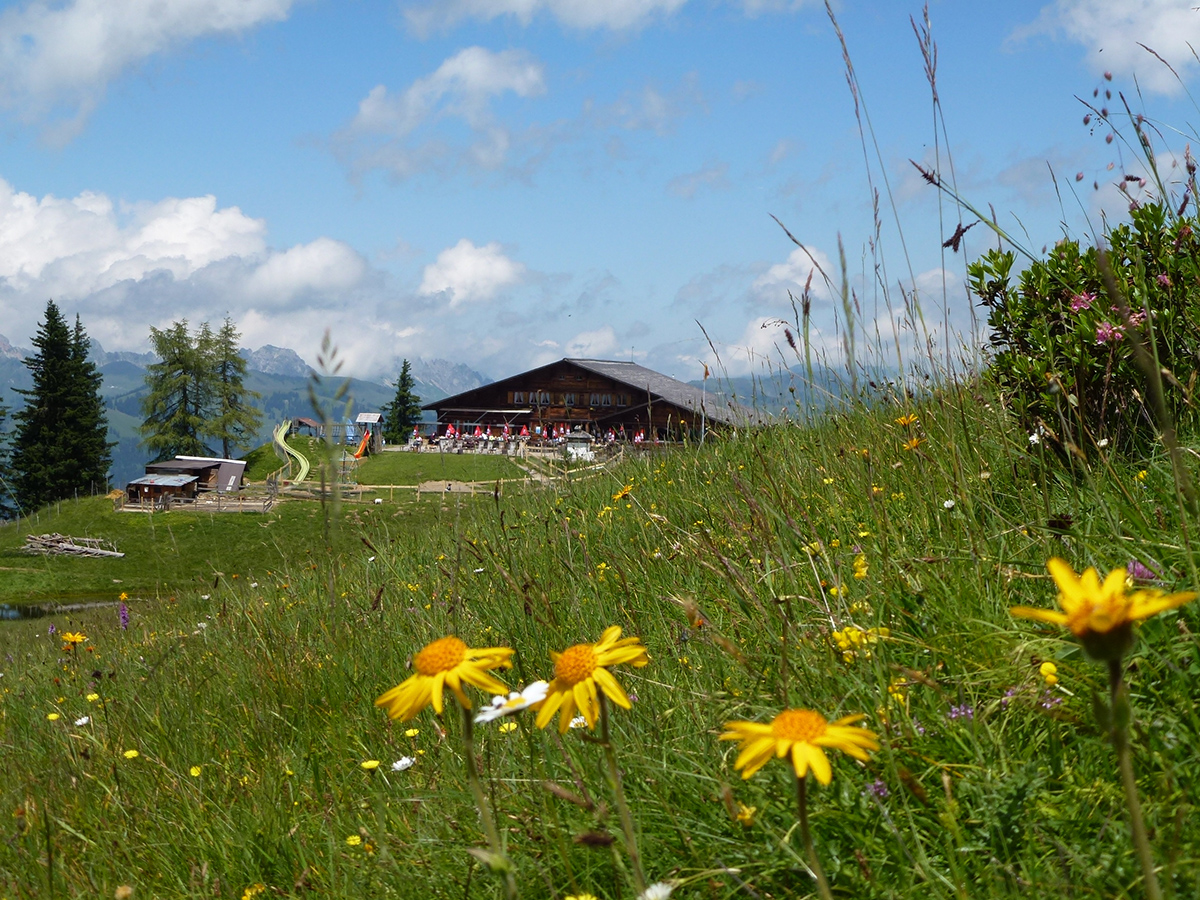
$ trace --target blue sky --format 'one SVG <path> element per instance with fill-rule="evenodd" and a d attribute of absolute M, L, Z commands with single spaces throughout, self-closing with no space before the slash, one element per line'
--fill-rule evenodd
<path fill-rule="evenodd" d="M 823 4 L 796 0 L 79 0 L 0 3 L 0 334 L 25 347 L 50 296 L 110 349 L 146 349 L 149 326 L 234 318 L 248 346 L 291 346 L 311 361 L 327 328 L 354 375 L 391 379 L 403 357 L 448 357 L 498 377 L 566 355 L 630 358 L 681 378 L 699 377 L 705 363 L 738 374 L 790 357 L 778 321 L 792 316 L 787 292 L 799 293 L 812 265 L 770 218 L 777 215 L 821 264 L 835 270 L 840 237 L 869 322 L 886 339 L 897 327 L 880 300 L 916 288 L 940 347 L 970 343 L 970 307 L 963 288 L 965 261 L 996 242 L 979 226 L 957 256 L 940 248 L 960 216 L 920 179 L 907 160 L 936 164 L 931 98 L 911 21 L 923 8 L 889 0 L 834 3 L 873 129 L 865 156 L 838 41 Z M 941 168 L 980 209 L 991 203 L 1004 227 L 1025 232 L 1034 250 L 1126 207 L 1112 185 L 1139 162 L 1083 121 L 1081 98 L 1111 88 L 1162 127 L 1191 133 L 1200 16 L 1186 0 L 1068 0 L 991 3 L 947 1 L 929 5 L 943 115 Z M 839 354 L 835 299 L 818 279 L 814 286 L 815 341 L 833 361 Z M 872 185 L 881 191 L 883 286 L 871 277 Z M 1162 158 L 1182 154 L 1187 138 L 1166 132 Z M 1154 48 L 1177 69 L 1179 82 L 1137 43 Z"/>

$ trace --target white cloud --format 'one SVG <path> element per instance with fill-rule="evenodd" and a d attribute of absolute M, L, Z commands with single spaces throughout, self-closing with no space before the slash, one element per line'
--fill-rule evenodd
<path fill-rule="evenodd" d="M 322 236 L 308 244 L 294 246 L 281 253 L 274 254 L 255 270 L 248 280 L 246 288 L 248 296 L 266 303 L 286 304 L 298 295 L 308 293 L 322 294 L 350 290 L 361 282 L 366 271 L 366 264 L 362 256 L 344 243 Z"/>
<path fill-rule="evenodd" d="M 66 3 L 35 0 L 0 12 L 0 104 L 18 110 L 26 121 L 39 120 L 57 112 L 59 119 L 47 129 L 47 138 L 58 143 L 71 139 L 81 129 L 87 117 L 101 99 L 107 84 L 127 69 L 149 57 L 201 37 L 212 35 L 237 35 L 263 23 L 286 19 L 294 0 L 70 0 Z"/>
<path fill-rule="evenodd" d="M 653 84 L 646 84 L 639 91 L 627 93 L 610 106 L 597 108 L 591 115 L 594 124 L 602 128 L 617 127 L 626 130 L 651 130 L 661 135 L 669 133 L 677 120 L 698 109 L 704 109 L 705 103 L 697 72 L 689 72 L 681 80 L 678 86 L 666 92 Z"/>
<path fill-rule="evenodd" d="M 1200 44 L 1200 13 L 1192 3 L 1178 0 L 1057 0 L 1043 8 L 1037 20 L 1015 32 L 1012 39 L 1021 40 L 1037 34 L 1062 35 L 1087 49 L 1086 64 L 1095 72 L 1111 71 L 1123 76 L 1136 76 L 1143 87 L 1164 94 L 1180 94 L 1183 88 L 1167 68 L 1138 44 L 1144 44 L 1161 55 L 1187 80 L 1198 68 L 1191 48 Z"/>
<path fill-rule="evenodd" d="M 604 326 L 599 329 L 581 332 L 577 334 L 566 343 L 566 352 L 568 356 L 578 358 L 606 358 L 617 348 L 617 338 L 612 326 Z"/>
<path fill-rule="evenodd" d="M 571 28 L 624 30 L 639 27 L 655 19 L 669 16 L 684 5 L 688 0 L 444 0 L 436 3 L 406 4 L 404 14 L 410 25 L 419 34 L 427 34 L 432 30 L 450 27 L 466 19 L 489 21 L 504 16 L 513 16 L 523 25 L 527 25 L 537 16 L 546 14 Z"/>
<path fill-rule="evenodd" d="M 387 322 L 375 323 L 360 302 L 378 275 L 371 273 L 361 256 L 343 243 L 324 237 L 280 251 L 267 247 L 265 221 L 247 216 L 237 207 L 218 208 L 215 197 L 174 198 L 126 207 L 97 192 L 85 192 L 71 199 L 21 193 L 0 179 L 0 318 L 6 336 L 21 344 L 33 333 L 47 297 L 53 297 L 70 314 L 79 312 L 88 331 L 109 348 L 134 349 L 144 345 L 148 329 L 184 317 L 194 321 L 218 321 L 228 314 L 258 330 L 246 337 L 311 353 L 326 325 L 342 323 L 347 331 L 366 335 L 365 346 L 388 332 Z"/>
<path fill-rule="evenodd" d="M 674 195 L 683 199 L 693 199 L 700 189 L 723 190 L 729 187 L 728 173 L 729 169 L 729 163 L 720 162 L 708 164 L 694 172 L 682 174 L 670 180 L 667 185 L 667 190 Z"/>
<path fill-rule="evenodd" d="M 505 92 L 527 99 L 546 92 L 543 65 L 522 49 L 495 52 L 476 46 L 464 49 L 444 61 L 432 74 L 416 80 L 400 94 L 391 94 L 383 84 L 375 86 L 361 102 L 355 118 L 334 139 L 335 151 L 358 171 L 382 167 L 398 178 L 406 178 L 425 168 L 451 166 L 463 161 L 488 170 L 502 167 L 512 142 L 511 132 L 494 118 L 489 104 Z M 462 150 L 454 150 L 446 139 L 420 136 L 448 119 L 465 122 L 473 138 Z"/>
<path fill-rule="evenodd" d="M 502 289 L 522 282 L 526 271 L 525 266 L 508 258 L 496 241 L 477 248 L 470 240 L 464 238 L 455 245 L 442 251 L 434 263 L 426 266 L 418 293 L 425 296 L 446 294 L 452 308 L 462 303 L 490 300 Z"/>
<path fill-rule="evenodd" d="M 811 278 L 811 292 L 815 297 L 828 298 L 829 292 L 822 271 L 830 278 L 837 277 L 829 257 L 819 249 L 813 248 L 804 249 L 797 247 L 789 255 L 785 262 L 773 265 L 754 281 L 753 288 L 760 297 L 777 302 L 786 302 L 789 291 L 798 298 Z"/>
<path fill-rule="evenodd" d="M 109 197 L 88 191 L 68 201 L 49 195 L 40 199 L 16 190 L 0 178 L 0 278 L 10 288 L 24 291 L 40 285 L 57 297 L 76 298 L 108 288 L 121 281 L 142 279 L 152 272 L 169 272 L 174 278 L 186 278 L 210 263 L 234 256 L 243 257 L 261 254 L 265 248 L 263 221 L 246 217 L 236 206 L 218 210 L 214 196 L 168 200 L 134 209 L 130 215 L 120 217 Z"/>

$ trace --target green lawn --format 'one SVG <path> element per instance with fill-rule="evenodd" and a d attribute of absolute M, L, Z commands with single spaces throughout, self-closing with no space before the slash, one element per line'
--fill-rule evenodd
<path fill-rule="evenodd" d="M 430 452 L 389 451 L 373 455 L 359 465 L 355 477 L 359 483 L 369 485 L 414 485 L 427 481 L 438 480 L 476 482 L 523 478 L 525 473 L 505 456 L 465 453 L 461 454 Z"/>

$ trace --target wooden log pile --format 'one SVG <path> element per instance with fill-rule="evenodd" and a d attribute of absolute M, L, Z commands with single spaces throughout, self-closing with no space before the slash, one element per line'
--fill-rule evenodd
<path fill-rule="evenodd" d="M 39 535 L 27 534 L 23 552 L 47 555 L 70 555 L 92 557 L 122 557 L 126 554 L 116 551 L 115 545 L 110 542 L 94 538 L 78 538 L 55 533 Z"/>

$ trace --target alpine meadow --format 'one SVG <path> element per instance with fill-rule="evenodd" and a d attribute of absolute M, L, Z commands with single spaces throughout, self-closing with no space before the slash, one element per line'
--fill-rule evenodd
<path fill-rule="evenodd" d="M 1086 130 L 1112 151 L 1116 206 L 1093 213 L 1090 179 L 1055 176 L 1056 202 L 1088 208 L 1095 231 L 1028 234 L 1007 226 L 951 155 L 929 10 L 909 21 L 928 91 L 932 150 L 905 165 L 937 225 L 904 221 L 852 47 L 830 3 L 823 33 L 841 55 L 874 225 L 857 260 L 840 242 L 833 260 L 799 239 L 803 229 L 781 214 L 776 236 L 809 262 L 757 379 L 739 378 L 704 325 L 704 395 L 711 403 L 780 395 L 783 410 L 752 409 L 741 423 L 621 447 L 599 461 L 389 449 L 364 460 L 352 485 L 338 481 L 351 454 L 331 437 L 346 400 L 336 333 L 326 333 L 311 384 L 315 433 L 283 445 L 314 460 L 309 481 L 288 491 L 283 448 L 252 449 L 248 476 L 280 487 L 258 511 L 114 512 L 111 500 L 44 474 L 20 455 L 44 405 L 7 413 L 17 427 L 8 465 L 23 514 L 0 525 L 0 576 L 66 596 L 73 583 L 99 603 L 18 605 L 0 635 L 0 898 L 441 898 L 583 900 L 1142 898 L 1200 898 L 1200 545 L 1200 419 L 1196 411 L 1200 332 L 1200 192 L 1189 127 L 1147 116 L 1140 87 L 1105 72 L 1079 107 Z M 155 327 L 144 410 L 147 456 L 240 451 L 258 427 L 232 318 L 220 328 Z M 50 303 L 34 346 L 53 383 L 95 397 L 84 332 Z M 20 542 L 46 531 L 120 541 L 124 560 L 24 555 Z M 389 442 L 405 443 L 423 415 L 407 356 L 381 423 Z M 938 234 L 941 284 L 920 286 L 888 271 L 912 271 L 910 234 Z M 78 442 L 106 472 L 102 410 L 80 402 Z M 947 312 L 952 279 L 965 286 L 973 325 L 960 335 Z M 467 3 L 419 10 L 432 32 L 474 15 Z M 387 113 L 414 117 L 442 83 L 432 77 Z M 499 133 L 479 93 L 463 101 L 471 128 Z M 836 331 L 814 318 L 823 296 L 835 304 Z"/>

